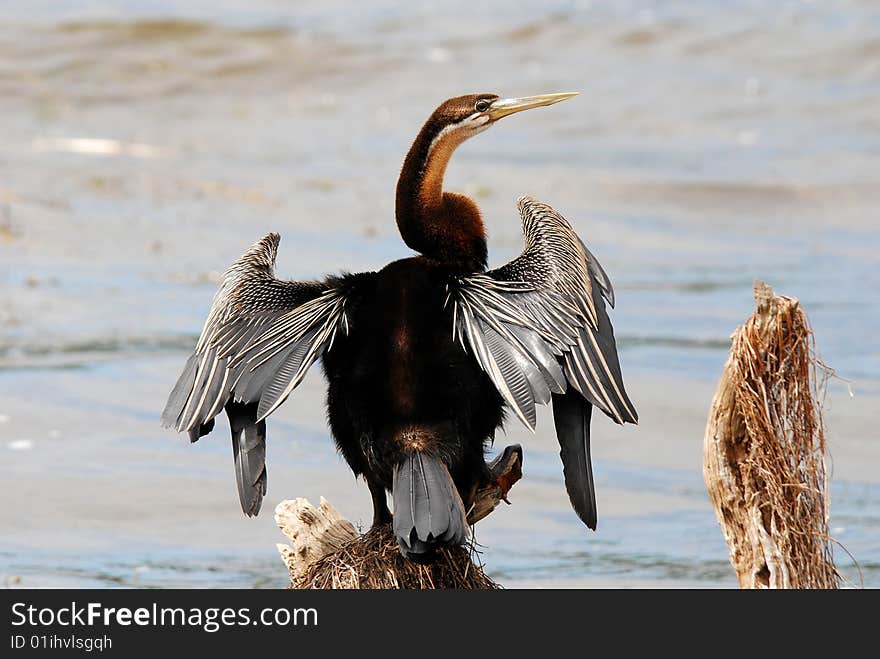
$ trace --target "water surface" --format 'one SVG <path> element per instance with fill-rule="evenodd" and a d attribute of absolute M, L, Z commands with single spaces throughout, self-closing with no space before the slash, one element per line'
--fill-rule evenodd
<path fill-rule="evenodd" d="M 801 299 L 813 322 L 821 356 L 849 382 L 832 385 L 827 414 L 832 458 L 832 532 L 859 561 L 865 585 L 880 586 L 876 416 L 880 367 L 876 327 L 880 324 L 880 8 L 869 2 L 598 3 L 582 2 L 455 2 L 432 8 L 403 3 L 190 2 L 131 0 L 121 2 L 10 0 L 0 7 L 0 449 L 0 480 L 9 491 L 0 518 L 0 578 L 25 585 L 100 586 L 283 586 L 271 508 L 284 497 L 324 495 L 355 521 L 369 521 L 369 497 L 336 454 L 324 421 L 321 378 L 316 371 L 270 422 L 269 495 L 260 519 L 245 520 L 238 509 L 224 424 L 194 447 L 158 427 L 158 415 L 206 315 L 220 272 L 252 242 L 271 229 L 283 234 L 277 270 L 290 279 L 375 268 L 408 254 L 393 225 L 393 191 L 402 158 L 423 119 L 445 97 L 476 90 L 516 95 L 579 89 L 577 100 L 507 120 L 459 149 L 447 175 L 448 187 L 476 196 L 488 223 L 492 264 L 504 263 L 522 247 L 514 199 L 528 193 L 564 212 L 611 275 L 619 302 L 613 316 L 625 378 L 642 419 L 639 428 L 618 428 L 605 418 L 593 422 L 600 530 L 588 534 L 567 506 L 549 413 L 541 415 L 537 437 L 513 427 L 498 443 L 517 441 L 526 447 L 525 477 L 512 494 L 514 505 L 496 512 L 476 529 L 488 572 L 509 586 L 735 586 L 725 546 L 701 481 L 702 426 L 732 331 L 751 311 L 754 278 Z M 836 554 L 843 571 L 857 584 L 860 576 L 844 552 Z"/>

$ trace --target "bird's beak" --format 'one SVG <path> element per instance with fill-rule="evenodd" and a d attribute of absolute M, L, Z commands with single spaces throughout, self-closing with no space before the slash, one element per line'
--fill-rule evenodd
<path fill-rule="evenodd" d="M 498 99 L 491 104 L 486 112 L 492 122 L 496 121 L 501 118 L 521 111 L 533 108 L 551 105 L 576 96 L 579 92 L 568 92 L 564 93 L 556 93 L 518 98 Z"/>

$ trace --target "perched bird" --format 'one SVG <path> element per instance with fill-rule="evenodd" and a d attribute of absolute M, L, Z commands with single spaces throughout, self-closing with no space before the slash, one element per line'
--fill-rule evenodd
<path fill-rule="evenodd" d="M 188 435 L 193 443 L 213 429 L 215 416 L 225 408 L 230 423 L 237 484 L 243 512 L 256 516 L 266 491 L 266 418 L 287 398 L 319 357 L 328 383 L 327 405 L 329 424 L 338 447 L 356 476 L 363 476 L 373 497 L 374 525 L 393 521 L 385 493 L 390 490 L 394 508 L 393 527 L 403 556 L 424 560 L 436 545 L 462 543 L 467 536 L 466 514 L 478 490 L 492 481 L 484 453 L 508 411 L 534 431 L 537 404 L 552 403 L 566 486 L 574 511 L 589 528 L 596 529 L 596 503 L 590 453 L 590 418 L 594 404 L 617 423 L 637 422 L 637 414 L 625 390 L 606 304 L 615 305 L 611 280 L 566 220 L 551 207 L 525 196 L 518 200 L 525 246 L 521 255 L 499 268 L 488 270 L 486 233 L 477 204 L 465 195 L 443 191 L 444 172 L 456 147 L 507 115 L 572 98 L 574 92 L 508 99 L 492 94 L 473 94 L 446 100 L 429 117 L 405 157 L 396 192 L 396 220 L 403 241 L 419 255 L 392 262 L 377 272 L 347 274 L 309 283 L 276 279 L 274 267 L 280 236 L 272 232 L 255 243 L 225 274 L 199 340 L 166 404 L 162 423 Z"/>

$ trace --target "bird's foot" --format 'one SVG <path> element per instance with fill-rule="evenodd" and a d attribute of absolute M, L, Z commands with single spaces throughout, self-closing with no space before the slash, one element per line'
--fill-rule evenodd
<path fill-rule="evenodd" d="M 492 512 L 502 500 L 509 504 L 507 496 L 511 488 L 522 477 L 522 450 L 520 445 L 513 445 L 508 447 L 488 465 L 491 480 L 477 491 L 473 504 L 468 514 L 467 522 L 471 525 L 482 519 Z"/>

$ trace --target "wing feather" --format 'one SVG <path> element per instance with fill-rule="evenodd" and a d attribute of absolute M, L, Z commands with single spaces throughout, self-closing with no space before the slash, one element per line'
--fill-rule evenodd
<path fill-rule="evenodd" d="M 346 331 L 345 307 L 348 291 L 338 285 L 339 281 L 305 282 L 282 281 L 275 278 L 274 267 L 280 236 L 276 233 L 270 233 L 254 244 L 226 272 L 196 346 L 170 396 L 162 415 L 163 424 L 181 431 L 194 431 L 206 425 L 229 402 L 258 404 L 255 423 L 260 422 L 280 405 L 301 381 L 312 363 L 319 358 L 340 326 Z"/>
<path fill-rule="evenodd" d="M 614 305 L 614 291 L 606 272 L 563 217 L 550 207 L 525 196 L 519 202 L 525 245 L 522 255 L 498 269 L 457 279 L 450 288 L 454 322 L 453 332 L 467 345 L 509 406 L 526 425 L 534 430 L 535 404 L 550 402 L 550 393 L 563 394 L 569 385 L 618 423 L 637 422 L 637 413 L 626 392 L 621 374 L 613 332 L 604 302 Z"/>

